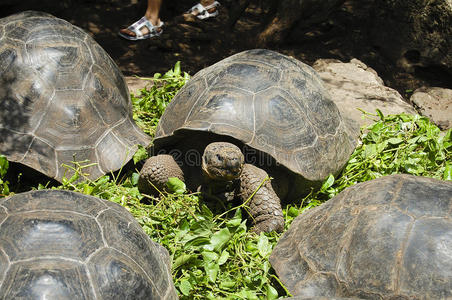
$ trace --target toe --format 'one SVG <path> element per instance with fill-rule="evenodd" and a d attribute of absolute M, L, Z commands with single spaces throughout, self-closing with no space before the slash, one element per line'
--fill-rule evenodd
<path fill-rule="evenodd" d="M 134 32 L 126 28 L 125 29 L 121 29 L 120 32 L 123 34 L 127 35 L 131 37 L 135 37 L 136 36 Z"/>

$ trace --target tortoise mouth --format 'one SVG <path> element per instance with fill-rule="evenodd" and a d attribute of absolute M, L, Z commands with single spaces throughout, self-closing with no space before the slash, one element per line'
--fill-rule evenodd
<path fill-rule="evenodd" d="M 242 164 L 240 164 L 234 167 L 228 166 L 225 167 L 221 166 L 214 166 L 210 164 L 206 163 L 205 159 L 202 162 L 202 169 L 205 176 L 211 180 L 220 181 L 231 181 L 239 178 L 241 174 L 242 170 Z"/>

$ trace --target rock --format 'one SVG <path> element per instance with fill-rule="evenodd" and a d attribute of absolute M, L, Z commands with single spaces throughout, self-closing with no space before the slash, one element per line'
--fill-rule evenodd
<path fill-rule="evenodd" d="M 360 126 L 369 125 L 379 118 L 363 118 L 363 114 L 359 109 L 375 114 L 377 107 L 384 114 L 397 114 L 402 113 L 417 114 L 414 108 L 403 100 L 402 96 L 394 89 L 384 86 L 383 81 L 374 70 L 357 59 L 353 59 L 348 63 L 344 63 L 338 60 L 332 59 L 319 59 L 314 63 L 313 68 L 318 72 L 333 100 L 336 104 L 344 118 L 348 118 L 352 120 Z"/>
<path fill-rule="evenodd" d="M 446 130 L 452 128 L 452 90 L 444 88 L 436 87 L 422 87 L 414 91 L 414 92 L 410 99 L 412 103 L 418 107 L 420 114 L 427 117 L 441 129 Z"/>
<path fill-rule="evenodd" d="M 380 0 L 374 2 L 374 5 L 369 12 L 370 28 L 369 37 L 371 42 L 380 49 L 388 57 L 394 62 L 409 71 L 413 71 L 414 67 L 419 66 L 425 67 L 432 66 L 441 66 L 452 71 L 452 0 L 438 0 L 434 1 L 428 0 Z"/>
<path fill-rule="evenodd" d="M 124 76 L 130 93 L 135 94 L 133 95 L 138 96 L 141 94 L 140 90 L 146 87 L 148 87 L 152 85 L 152 81 L 147 80 L 140 77 L 130 76 Z"/>

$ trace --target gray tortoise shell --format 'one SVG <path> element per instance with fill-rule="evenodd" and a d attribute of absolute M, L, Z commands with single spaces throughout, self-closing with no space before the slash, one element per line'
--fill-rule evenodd
<path fill-rule="evenodd" d="M 354 145 L 336 106 L 330 99 L 319 77 L 311 67 L 292 58 L 270 50 L 254 49 L 235 54 L 197 73 L 178 93 L 168 106 L 159 123 L 154 142 L 155 147 L 170 143 L 173 136 L 182 135 L 190 136 L 190 132 L 201 131 L 232 137 L 253 148 L 270 155 L 280 164 L 309 180 L 316 181 L 322 180 L 332 173 L 336 173 L 344 166 L 353 150 Z"/>
<path fill-rule="evenodd" d="M 281 238 L 270 257 L 270 262 L 283 283 L 293 295 L 303 297 L 359 297 L 365 299 L 451 299 L 452 292 L 452 183 L 429 178 L 406 175 L 393 175 L 358 184 L 348 188 L 324 204 L 297 217 Z"/>
<path fill-rule="evenodd" d="M 9 160 L 26 165 L 60 181 L 66 169 L 61 164 L 71 164 L 71 161 L 88 161 L 96 164 L 83 170 L 94 179 L 108 172 L 117 170 L 133 156 L 137 144 L 148 145 L 151 140 L 134 124 L 128 89 L 120 70 L 111 58 L 89 35 L 79 28 L 65 21 L 41 12 L 27 11 L 0 19 L 0 153 L 6 155 Z"/>
<path fill-rule="evenodd" d="M 127 210 L 115 203 L 74 192 L 57 190 L 40 190 L 15 195 L 8 198 L 0 199 L 0 299 L 161 299 L 178 299 L 171 277 L 170 260 L 167 250 L 151 240 L 144 232 L 138 223 Z"/>

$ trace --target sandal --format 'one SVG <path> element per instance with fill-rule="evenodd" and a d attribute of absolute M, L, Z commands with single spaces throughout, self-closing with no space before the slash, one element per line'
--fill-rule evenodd
<path fill-rule="evenodd" d="M 216 1 L 215 0 L 212 4 L 204 7 L 201 3 L 199 3 L 194 6 L 185 13 L 195 15 L 198 19 L 202 20 L 214 17 L 216 17 L 219 13 L 217 8 L 214 12 L 209 12 L 210 9 L 219 7 L 220 3 Z"/>
<path fill-rule="evenodd" d="M 119 33 L 120 36 L 126 39 L 135 41 L 136 40 L 141 40 L 150 38 L 155 36 L 159 36 L 163 33 L 162 27 L 164 24 L 161 20 L 158 26 L 151 25 L 153 24 L 144 16 L 136 22 L 129 26 L 127 29 L 128 30 L 136 34 L 135 35 L 135 36 L 130 35 L 121 31 Z M 144 26 L 145 27 L 150 31 L 148 33 L 144 34 L 142 33 L 141 28 L 142 30 Z"/>

